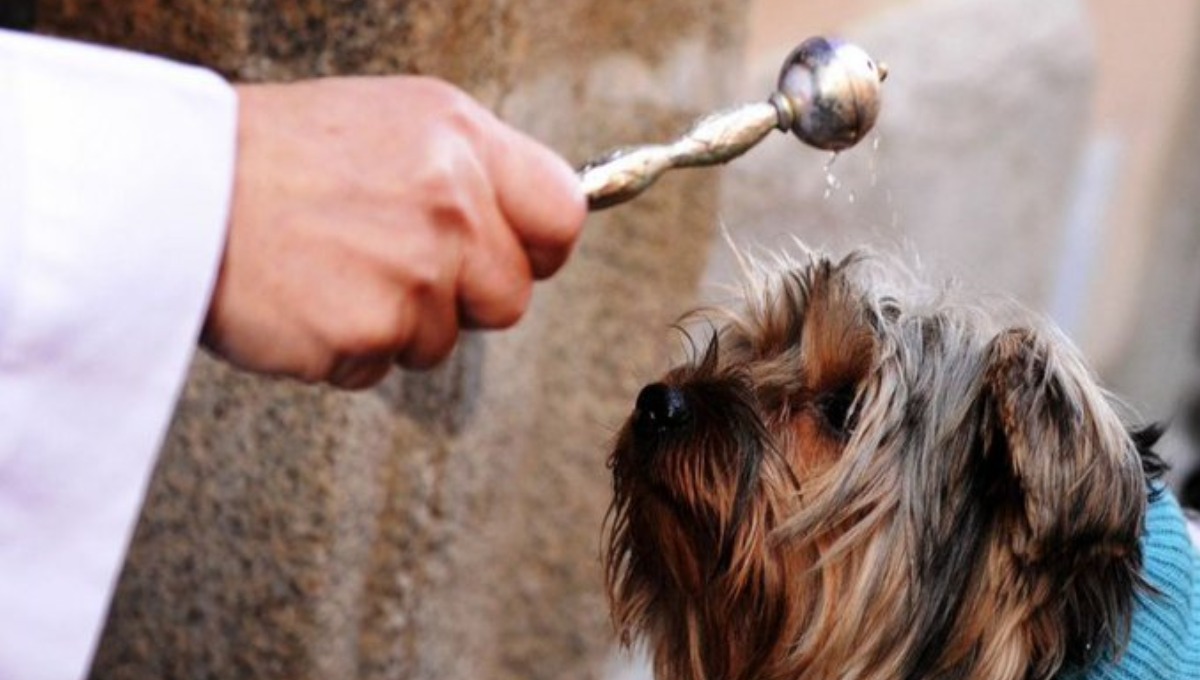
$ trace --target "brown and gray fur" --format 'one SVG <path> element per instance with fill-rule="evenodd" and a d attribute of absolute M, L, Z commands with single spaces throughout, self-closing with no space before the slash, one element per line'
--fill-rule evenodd
<path fill-rule="evenodd" d="M 1119 649 L 1128 633 L 1141 562 L 1139 538 L 1156 460 L 1148 450 L 1153 431 L 1132 431 L 1070 344 L 1053 329 L 1022 314 L 946 302 L 881 258 L 858 253 L 838 262 L 812 253 L 802 259 L 750 264 L 741 308 L 704 313 L 714 330 L 708 346 L 660 380 L 686 404 L 684 416 L 668 425 L 637 427 L 637 411 L 620 433 L 611 460 L 615 493 L 607 524 L 606 573 L 615 624 L 624 642 L 645 638 L 660 680 L 951 680 L 1041 680 Z"/>

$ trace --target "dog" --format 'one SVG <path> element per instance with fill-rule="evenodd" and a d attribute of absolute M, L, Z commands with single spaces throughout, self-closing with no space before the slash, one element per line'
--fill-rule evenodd
<path fill-rule="evenodd" d="M 840 260 L 809 252 L 742 263 L 746 279 L 740 307 L 699 311 L 712 329 L 706 348 L 692 343 L 691 358 L 642 390 L 610 454 L 614 498 L 605 522 L 604 569 L 614 625 L 623 644 L 645 643 L 659 680 L 1040 680 L 1061 677 L 1200 679 L 1200 559 L 1188 541 L 1179 507 L 1157 479 L 1164 467 L 1151 448 L 1161 429 L 1135 426 L 1129 412 L 1100 386 L 1069 341 L 1051 325 L 1009 305 L 971 305 L 924 286 L 887 258 L 860 251 Z M 1167 641 L 1180 638 L 1174 654 L 1140 648 L 1139 627 L 1155 626 L 1156 606 L 1172 616 Z M 1180 568 L 1163 577 L 1148 553 L 1148 539 L 1158 537 Z M 1122 675 L 1141 654 L 1172 665 L 1160 675 Z"/>

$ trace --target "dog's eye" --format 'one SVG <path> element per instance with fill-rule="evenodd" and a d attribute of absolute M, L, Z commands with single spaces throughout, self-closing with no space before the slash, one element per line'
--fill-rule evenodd
<path fill-rule="evenodd" d="M 846 385 L 824 393 L 815 402 L 816 407 L 825 419 L 830 427 L 840 434 L 848 433 L 853 428 L 850 419 L 850 413 L 855 397 L 855 388 L 851 385 Z"/>

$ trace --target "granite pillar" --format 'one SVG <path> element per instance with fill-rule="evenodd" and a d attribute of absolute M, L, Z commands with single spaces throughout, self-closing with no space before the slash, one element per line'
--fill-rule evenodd
<path fill-rule="evenodd" d="M 154 476 L 93 669 L 95 678 L 597 678 L 611 641 L 598 561 L 600 527 L 609 496 L 606 448 L 643 379 L 665 367 L 672 320 L 694 303 L 715 223 L 718 172 L 677 173 L 635 204 L 590 218 L 576 256 L 558 278 L 538 287 L 528 319 L 511 333 L 468 335 L 448 364 L 429 374 L 396 373 L 371 392 L 352 394 L 247 376 L 199 354 Z M 504 118 L 579 162 L 612 145 L 671 137 L 697 115 L 731 100 L 730 72 L 740 40 L 741 10 L 733 0 L 602 1 L 288 0 L 40 0 L 38 30 L 130 47 L 212 66 L 237 81 L 286 80 L 320 75 L 418 73 L 446 78 L 472 93 Z"/>

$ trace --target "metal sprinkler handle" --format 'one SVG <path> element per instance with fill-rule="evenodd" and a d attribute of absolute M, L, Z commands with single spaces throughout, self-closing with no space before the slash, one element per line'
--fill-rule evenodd
<path fill-rule="evenodd" d="M 687 132 L 671 143 L 620 148 L 585 164 L 578 171 L 591 210 L 600 210 L 632 199 L 652 184 L 663 173 L 672 168 L 716 165 L 740 156 L 764 138 L 773 129 L 793 132 L 800 140 L 819 149 L 838 151 L 853 146 L 869 132 L 878 116 L 880 83 L 888 76 L 886 66 L 873 60 L 861 48 L 843 41 L 816 37 L 805 40 L 788 56 L 780 72 L 777 89 L 766 102 L 746 104 L 711 114 L 695 122 Z"/>

